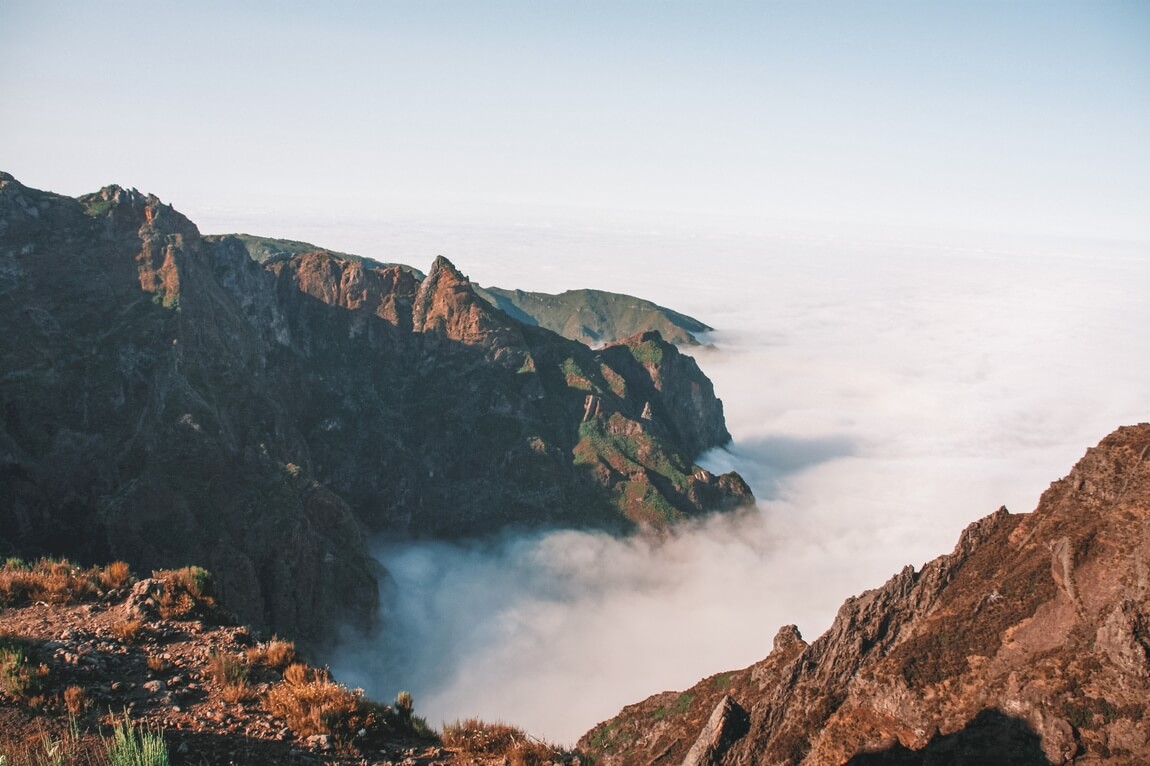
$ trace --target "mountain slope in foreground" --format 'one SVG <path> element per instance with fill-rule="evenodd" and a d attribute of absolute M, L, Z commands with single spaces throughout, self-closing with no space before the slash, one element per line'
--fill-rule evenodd
<path fill-rule="evenodd" d="M 807 645 L 793 625 L 781 629 L 767 658 L 748 668 L 708 678 L 683 693 L 667 692 L 627 708 L 583 737 L 579 745 L 602 765 L 641 764 L 727 765 L 1026 764 L 1098 763 L 1140 765 L 1150 763 L 1150 492 L 1150 423 L 1118 429 L 1085 455 L 1067 477 L 1051 485 L 1032 514 L 1011 515 L 1004 508 L 966 528 L 953 552 L 930 562 L 917 572 L 909 566 L 880 588 L 846 600 L 827 633 Z"/>
<path fill-rule="evenodd" d="M 164 741 L 172 766 L 366 766 L 504 766 L 506 756 L 525 766 L 578 766 L 578 755 L 530 738 L 512 727 L 472 722 L 435 734 L 415 712 L 415 700 L 399 693 L 391 706 L 375 702 L 337 682 L 326 670 L 305 663 L 292 643 L 277 639 L 259 641 L 248 627 L 236 626 L 214 600 L 210 574 L 194 568 L 159 572 L 137 581 L 122 562 L 86 570 L 60 561 L 31 563 L 9 561 L 0 566 L 0 764 L 7 766 L 87 766 L 160 764 L 157 759 L 108 758 L 105 743 L 116 728 L 126 725 Z"/>

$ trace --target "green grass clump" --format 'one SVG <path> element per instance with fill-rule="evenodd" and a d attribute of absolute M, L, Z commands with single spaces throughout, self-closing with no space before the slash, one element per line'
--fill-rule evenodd
<path fill-rule="evenodd" d="M 23 641 L 9 636 L 0 636 L 0 691 L 18 701 L 25 701 L 39 690 L 46 668 L 35 668 L 30 665 L 26 651 L 26 646 Z"/>
<path fill-rule="evenodd" d="M 683 692 L 671 705 L 658 708 L 652 714 L 652 718 L 656 720 L 660 720 L 669 715 L 675 716 L 683 714 L 687 712 L 694 697 L 693 693 L 687 692 Z"/>
<path fill-rule="evenodd" d="M 134 728 L 126 717 L 114 728 L 112 737 L 105 740 L 109 766 L 169 766 L 169 754 L 162 732 Z"/>
<path fill-rule="evenodd" d="M 568 357 L 561 365 L 561 369 L 564 374 L 566 383 L 568 387 L 598 394 L 602 394 L 602 390 L 583 369 L 574 358 Z"/>
<path fill-rule="evenodd" d="M 645 341 L 629 348 L 634 359 L 643 364 L 659 364 L 663 361 L 664 353 L 663 348 L 657 343 L 653 341 Z"/>
<path fill-rule="evenodd" d="M 85 203 L 85 210 L 86 214 L 94 218 L 104 216 L 116 205 L 116 201 L 112 198 L 106 199 L 101 198 L 89 201 Z"/>

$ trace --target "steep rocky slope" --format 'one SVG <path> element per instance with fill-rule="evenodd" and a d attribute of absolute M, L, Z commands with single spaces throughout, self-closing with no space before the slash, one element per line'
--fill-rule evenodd
<path fill-rule="evenodd" d="M 1003 509 L 969 526 L 952 552 L 916 570 L 909 566 L 880 588 L 846 600 L 829 631 L 808 645 L 792 625 L 780 630 L 768 657 L 747 669 L 716 675 L 681 693 L 665 693 L 624 709 L 617 718 L 595 727 L 579 742 L 603 764 L 979 764 L 1150 763 L 1150 495 L 1150 424 L 1121 428 L 1089 451 L 1067 477 L 1051 485 L 1032 514 L 1012 515 Z"/>
<path fill-rule="evenodd" d="M 123 558 L 140 570 L 197 563 L 216 572 L 224 599 L 246 622 L 308 642 L 323 639 L 339 622 L 366 627 L 376 618 L 378 570 L 365 549 L 369 532 L 456 536 L 488 532 L 510 524 L 565 524 L 624 529 L 737 505 L 751 499 L 746 485 L 734 474 L 717 478 L 692 465 L 694 454 L 729 439 L 714 390 L 693 361 L 657 336 L 641 336 L 596 352 L 541 328 L 519 324 L 477 296 L 468 280 L 443 258 L 426 275 L 315 250 L 255 262 L 238 238 L 202 238 L 193 223 L 157 198 L 112 186 L 77 200 L 29 188 L 2 173 L 0 184 L 0 405 L 0 552 L 67 554 L 87 562 Z"/>

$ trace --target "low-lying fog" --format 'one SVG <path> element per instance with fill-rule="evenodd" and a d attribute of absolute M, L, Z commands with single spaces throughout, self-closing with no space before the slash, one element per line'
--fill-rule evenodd
<path fill-rule="evenodd" d="M 989 243 L 951 236 L 848 237 L 703 233 L 611 226 L 427 227 L 342 225 L 294 233 L 332 247 L 425 267 L 442 252 L 480 284 L 550 291 L 587 286 L 635 294 L 696 316 L 715 327 L 711 349 L 693 352 L 724 402 L 733 444 L 698 460 L 713 470 L 738 469 L 759 498 L 757 513 L 685 526 L 663 542 L 566 531 L 489 539 L 466 545 L 378 543 L 378 557 L 394 576 L 386 634 L 367 645 L 348 646 L 332 662 L 338 675 L 381 699 L 408 688 L 431 724 L 472 715 L 515 722 L 538 735 L 568 743 L 622 706 L 663 690 L 683 688 L 710 674 L 750 664 L 766 655 L 779 626 L 795 622 L 809 641 L 827 628 L 844 597 L 880 584 L 907 563 L 920 564 L 951 549 L 963 526 L 1004 504 L 1014 512 L 1032 511 L 1043 488 L 1066 472 L 1081 454 L 1118 425 L 1149 419 L 1150 248 L 1069 242 Z"/>

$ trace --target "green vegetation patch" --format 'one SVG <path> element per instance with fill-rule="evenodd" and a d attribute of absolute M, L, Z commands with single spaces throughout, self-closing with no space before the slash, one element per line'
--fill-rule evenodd
<path fill-rule="evenodd" d="M 728 671 L 730 672 L 721 673 L 715 676 L 711 680 L 711 684 L 714 689 L 723 690 L 729 689 L 732 683 L 734 671 Z"/>
<path fill-rule="evenodd" d="M 624 378 L 614 370 L 605 364 L 600 364 L 600 373 L 614 394 L 622 399 L 626 399 L 627 393 L 626 382 Z"/>
<path fill-rule="evenodd" d="M 655 720 L 661 720 L 669 715 L 673 716 L 677 716 L 687 713 L 694 698 L 693 692 L 684 692 L 670 705 L 661 707 L 655 710 L 650 716 Z"/>
<path fill-rule="evenodd" d="M 644 365 L 657 365 L 662 363 L 664 358 L 664 351 L 661 345 L 653 341 L 645 341 L 629 348 L 634 359 Z"/>
<path fill-rule="evenodd" d="M 169 756 L 163 733 L 159 731 L 147 729 L 137 729 L 125 718 L 113 731 L 112 737 L 106 740 L 106 744 L 109 766 L 169 766 Z"/>
<path fill-rule="evenodd" d="M 618 720 L 598 726 L 591 734 L 588 739 L 589 746 L 596 750 L 607 752 L 617 749 L 621 750 L 630 746 L 636 739 L 634 732 L 622 727 Z"/>
<path fill-rule="evenodd" d="M 567 386 L 576 389 L 598 394 L 602 394 L 602 390 L 583 369 L 574 358 L 568 357 L 561 365 L 561 369 L 564 374 Z"/>
<path fill-rule="evenodd" d="M 94 218 L 103 217 L 117 204 L 113 198 L 105 199 L 97 197 L 84 202 L 86 214 Z"/>
<path fill-rule="evenodd" d="M 650 470 L 667 479 L 678 493 L 686 493 L 693 468 L 684 463 L 677 455 L 670 453 L 651 435 L 641 431 L 630 435 L 618 432 L 624 430 L 625 418 L 615 412 L 606 425 L 598 418 L 582 422 L 579 429 L 580 440 L 575 447 L 575 460 L 577 464 L 601 461 L 624 475 L 630 475 L 641 469 Z"/>
<path fill-rule="evenodd" d="M 600 417 L 580 423 L 579 440 L 573 451 L 576 465 L 604 465 L 625 478 L 615 483 L 613 503 L 632 522 L 660 527 L 684 518 L 685 514 L 672 503 L 665 491 L 685 494 L 689 486 L 689 469 L 677 455 L 667 452 L 655 438 L 640 430 L 628 435 L 628 421 L 616 412 L 606 424 Z"/>
<path fill-rule="evenodd" d="M 12 636 L 0 636 L 0 691 L 17 700 L 25 700 L 39 689 L 42 679 L 46 674 L 46 668 L 31 666 L 28 656 L 28 643 Z"/>

